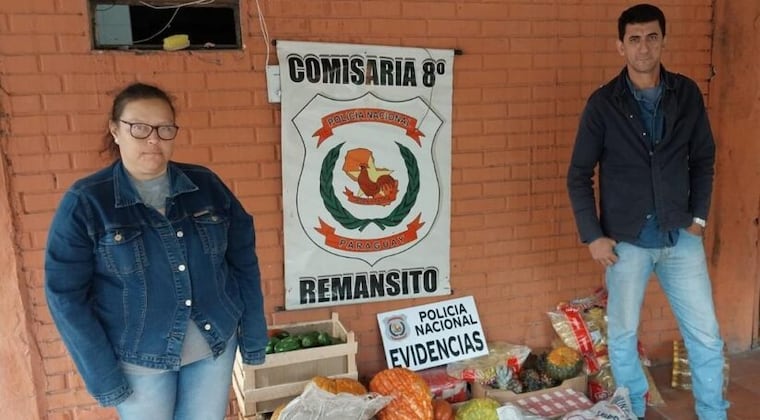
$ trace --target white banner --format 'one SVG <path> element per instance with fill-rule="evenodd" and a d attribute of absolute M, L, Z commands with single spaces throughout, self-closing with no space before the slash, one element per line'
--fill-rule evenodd
<path fill-rule="evenodd" d="M 282 116 L 282 148 L 286 309 L 293 309 L 450 294 L 450 262 L 451 111 L 453 50 L 278 41 L 277 46 L 280 67 Z"/>
<path fill-rule="evenodd" d="M 382 337 L 388 368 L 405 367 L 416 371 L 488 354 L 488 348 L 473 297 L 467 296 L 462 298 L 454 299 L 378 314 L 377 318 Z"/>

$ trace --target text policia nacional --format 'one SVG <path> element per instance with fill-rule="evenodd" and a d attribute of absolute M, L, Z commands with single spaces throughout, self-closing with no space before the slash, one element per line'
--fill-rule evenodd
<path fill-rule="evenodd" d="M 454 304 L 418 312 L 420 323 L 414 326 L 414 334 L 418 337 L 433 336 L 429 340 L 391 349 L 389 353 L 391 364 L 395 367 L 421 365 L 431 362 L 453 358 L 465 354 L 474 353 L 484 349 L 485 343 L 480 331 L 473 331 L 465 328 L 465 332 L 455 332 L 459 329 L 479 323 L 467 310 L 463 304 Z"/>

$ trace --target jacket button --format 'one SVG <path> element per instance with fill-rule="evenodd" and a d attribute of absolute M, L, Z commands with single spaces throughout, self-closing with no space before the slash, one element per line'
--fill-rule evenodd
<path fill-rule="evenodd" d="M 204 325 L 204 330 L 208 331 L 211 330 L 211 325 L 207 323 L 207 324 Z"/>
<path fill-rule="evenodd" d="M 178 238 L 182 238 L 184 235 L 183 231 L 178 231 L 176 234 L 176 235 Z"/>
<path fill-rule="evenodd" d="M 120 242 L 123 238 L 123 237 L 120 233 L 116 233 L 114 236 L 114 240 L 117 242 Z"/>
<path fill-rule="evenodd" d="M 192 301 L 189 299 L 188 298 L 185 302 L 185 306 L 191 307 L 190 306 L 192 305 Z"/>
<path fill-rule="evenodd" d="M 180 264 L 178 267 L 178 269 L 179 271 L 184 272 L 186 268 L 186 267 L 184 264 Z"/>

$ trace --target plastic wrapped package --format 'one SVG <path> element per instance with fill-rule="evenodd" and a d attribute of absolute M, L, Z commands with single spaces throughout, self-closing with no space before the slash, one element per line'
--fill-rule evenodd
<path fill-rule="evenodd" d="M 514 371 L 518 371 L 532 350 L 528 346 L 512 344 L 504 342 L 495 342 L 493 343 L 488 343 L 489 354 L 482 356 L 450 363 L 446 367 L 446 371 L 449 376 L 471 382 L 477 382 L 481 384 L 488 384 L 493 383 L 496 379 L 498 366 L 504 366 L 508 367 Z"/>
<path fill-rule="evenodd" d="M 611 398 L 598 402 L 590 408 L 586 409 L 576 410 L 566 414 L 562 418 L 562 420 L 593 420 L 604 419 L 635 420 L 637 419 L 633 412 L 632 406 L 627 388 L 623 387 L 616 389 Z"/>
<path fill-rule="evenodd" d="M 455 403 L 465 401 L 469 399 L 467 383 L 465 380 L 453 377 L 448 374 L 445 366 L 436 367 L 422 370 L 416 372 L 419 376 L 423 378 L 428 385 L 434 398 L 447 400 L 451 403 Z"/>
<path fill-rule="evenodd" d="M 345 419 L 367 420 L 371 419 L 391 401 L 393 397 L 372 393 L 357 395 L 345 393 L 334 394 L 320 389 L 310 381 L 306 386 L 302 394 L 286 405 L 280 413 L 279 420 L 322 420 Z"/>

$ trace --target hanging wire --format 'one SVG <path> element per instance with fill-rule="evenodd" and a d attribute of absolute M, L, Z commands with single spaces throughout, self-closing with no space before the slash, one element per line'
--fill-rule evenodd
<path fill-rule="evenodd" d="M 262 12 L 260 7 L 259 0 L 256 0 L 256 4 L 258 16 L 258 18 L 260 25 L 265 44 L 266 48 L 266 54 L 265 69 L 268 65 L 269 61 L 270 49 L 270 43 L 268 31 L 266 23 Z"/>
<path fill-rule="evenodd" d="M 139 1 L 140 4 L 150 8 L 158 10 L 171 9 L 175 9 L 171 17 L 164 27 L 149 37 L 134 41 L 131 43 L 136 44 L 148 41 L 154 38 L 168 29 L 182 7 L 188 6 L 201 5 L 205 5 L 210 4 L 215 2 L 215 0 L 196 0 L 176 5 L 171 5 L 159 6 L 148 3 L 144 1 Z"/>

